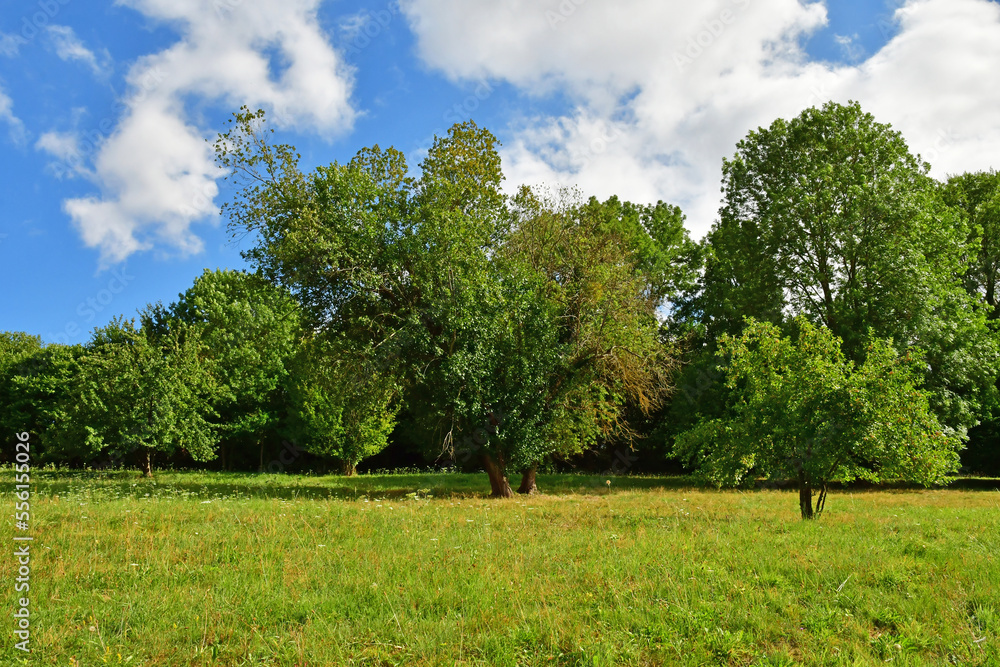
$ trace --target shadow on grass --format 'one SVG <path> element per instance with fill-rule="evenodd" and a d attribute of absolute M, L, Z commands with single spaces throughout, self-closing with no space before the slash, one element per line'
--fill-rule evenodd
<path fill-rule="evenodd" d="M 408 497 L 463 498 L 483 498 L 489 495 L 489 482 L 486 474 L 445 473 L 367 474 L 348 477 L 249 473 L 219 473 L 162 471 L 152 479 L 141 478 L 135 471 L 57 471 L 38 471 L 33 477 L 34 494 L 44 496 L 96 493 L 104 497 L 171 497 L 277 499 L 326 499 L 351 500 L 368 498 L 401 499 Z M 537 483 L 542 495 L 604 495 L 639 490 L 697 488 L 697 484 L 689 477 L 644 477 L 636 476 L 614 477 L 595 475 L 558 474 L 539 474 Z"/>
<path fill-rule="evenodd" d="M 462 499 L 485 498 L 489 496 L 489 483 L 486 474 L 447 473 L 365 474 L 352 477 L 192 471 L 162 471 L 150 480 L 131 470 L 101 471 L 37 471 L 33 476 L 33 493 L 37 496 L 97 495 L 103 498 L 134 497 L 219 499 L 230 498 L 259 499 L 327 499 L 344 500 L 426 498 Z M 714 490 L 689 476 L 621 476 L 566 474 L 538 474 L 537 483 L 542 495 L 553 496 L 567 495 L 588 496 L 616 494 L 634 491 L 695 489 Z M 908 491 L 925 489 L 919 485 L 900 483 L 874 484 L 859 481 L 848 484 L 831 484 L 830 489 L 860 492 L 893 490 Z M 1000 490 L 1000 478 L 954 478 L 945 488 L 950 489 L 993 492 Z M 793 481 L 758 481 L 755 490 L 793 490 L 797 488 Z M 13 484 L 5 480 L 0 489 L 13 491 Z"/>

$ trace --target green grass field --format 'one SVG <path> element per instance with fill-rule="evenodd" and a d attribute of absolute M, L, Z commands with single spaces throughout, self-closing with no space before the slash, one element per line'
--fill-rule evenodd
<path fill-rule="evenodd" d="M 542 495 L 501 501 L 486 499 L 486 475 L 374 475 L 351 478 L 161 472 L 152 482 L 133 473 L 33 472 L 31 597 L 33 655 L 29 665 L 645 665 L 1000 664 L 1000 493 L 988 482 L 976 490 L 832 491 L 820 521 L 799 520 L 796 491 L 717 491 L 698 489 L 672 478 L 616 478 L 539 476 Z M 15 560 L 9 547 L 0 561 L 8 610 L 14 610 Z M 10 614 L 6 612 L 2 664 L 19 664 Z M 2 470 L 8 515 L 13 516 L 12 470 Z"/>

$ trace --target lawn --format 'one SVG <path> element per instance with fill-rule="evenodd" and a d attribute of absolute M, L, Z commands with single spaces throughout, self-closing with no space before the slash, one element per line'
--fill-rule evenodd
<path fill-rule="evenodd" d="M 435 474 L 334 477 L 165 472 L 148 482 L 131 472 L 33 472 L 31 597 L 33 665 L 118 665 L 784 665 L 801 664 L 1000 665 L 1000 480 L 960 490 L 833 490 L 820 521 L 802 522 L 795 490 L 718 491 L 695 488 L 684 479 L 539 476 L 543 495 L 498 501 L 485 498 L 486 475 Z M 18 665 L 9 613 L 2 662 Z M 0 564 L 4 582 L 13 582 L 17 563 L 8 549 Z M 13 516 L 12 470 L 3 470 L 5 499 Z M 8 610 L 19 595 L 5 583 Z"/>

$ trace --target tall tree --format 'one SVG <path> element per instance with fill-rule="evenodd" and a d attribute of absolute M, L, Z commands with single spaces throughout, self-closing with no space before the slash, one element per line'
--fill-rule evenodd
<path fill-rule="evenodd" d="M 717 485 L 737 485 L 757 477 L 797 480 L 800 492 L 801 518 L 812 519 L 824 508 L 828 482 L 832 481 L 904 479 L 930 485 L 943 482 L 947 474 L 957 469 L 961 437 L 943 428 L 930 410 L 927 393 L 919 388 L 918 358 L 899 358 L 890 340 L 869 339 L 863 364 L 855 365 L 842 353 L 840 340 L 825 327 L 813 325 L 802 316 L 794 322 L 795 337 L 784 337 L 775 325 L 751 320 L 740 337 L 722 336 L 717 355 L 726 360 L 726 383 L 734 398 L 723 418 L 705 420 L 676 439 L 676 452 L 698 466 Z M 813 495 L 818 490 L 820 495 L 814 508 Z"/>
<path fill-rule="evenodd" d="M 523 189 L 514 203 L 512 230 L 501 254 L 508 280 L 520 286 L 526 298 L 523 308 L 507 310 L 531 315 L 511 329 L 510 350 L 504 352 L 496 387 L 517 387 L 519 400 L 502 402 L 507 436 L 498 438 L 497 461 L 510 461 L 525 469 L 519 491 L 533 490 L 535 466 L 549 456 L 567 457 L 588 450 L 603 440 L 615 438 L 630 440 L 634 433 L 626 417 L 629 404 L 648 415 L 668 394 L 674 362 L 673 351 L 663 346 L 658 334 L 657 310 L 694 276 L 692 259 L 696 248 L 687 236 L 680 209 L 661 203 L 642 207 L 616 199 L 576 201 L 572 193 L 563 192 L 552 198 Z"/>
<path fill-rule="evenodd" d="M 410 247 L 414 244 L 410 230 L 409 202 L 412 185 L 402 153 L 375 147 L 362 151 L 349 163 L 319 167 L 309 176 L 299 171 L 297 154 L 291 146 L 272 143 L 272 130 L 266 126 L 263 112 L 240 111 L 216 143 L 217 160 L 237 187 L 235 198 L 222 207 L 234 237 L 252 233 L 257 243 L 243 254 L 260 276 L 290 293 L 300 306 L 303 330 L 308 332 L 306 348 L 296 351 L 296 364 L 302 373 L 287 383 L 292 396 L 290 431 L 318 447 L 317 453 L 342 457 L 348 470 L 358 463 L 347 451 L 374 453 L 374 443 L 385 443 L 388 432 L 360 439 L 368 444 L 360 449 L 333 442 L 319 430 L 324 424 L 350 439 L 360 434 L 346 433 L 352 421 L 342 419 L 344 393 L 332 385 L 339 373 L 352 391 L 372 390 L 373 394 L 358 398 L 358 404 L 380 404 L 383 387 L 355 380 L 376 375 L 401 383 L 402 351 L 410 342 L 404 330 L 414 323 L 412 306 L 419 295 L 413 284 Z M 399 406 L 398 390 L 386 408 L 386 419 L 377 422 L 389 430 Z M 310 411 L 321 404 L 335 409 L 329 416 Z M 314 368 L 302 366 L 306 358 Z"/>
<path fill-rule="evenodd" d="M 218 415 L 212 422 L 221 438 L 220 449 L 226 467 L 226 444 L 231 448 L 241 441 L 251 443 L 259 450 L 260 466 L 263 470 L 265 439 L 276 434 L 284 407 L 282 392 L 288 376 L 287 366 L 295 352 L 300 332 L 300 317 L 297 305 L 288 293 L 256 276 L 233 270 L 206 271 L 162 314 L 166 327 L 195 328 L 203 346 L 202 358 L 207 370 L 214 376 L 218 386 L 214 396 L 214 408 Z"/>
<path fill-rule="evenodd" d="M 937 185 L 927 174 L 929 166 L 911 154 L 900 134 L 862 111 L 858 104 L 831 104 L 809 109 L 790 121 L 776 120 L 769 128 L 754 131 L 738 144 L 736 155 L 723 163 L 724 200 L 719 219 L 709 236 L 709 259 L 696 308 L 712 335 L 740 331 L 742 316 L 751 315 L 777 324 L 799 313 L 826 327 L 843 340 L 846 356 L 860 363 L 867 354 L 867 330 L 872 329 L 877 337 L 893 339 L 899 347 L 924 349 L 928 366 L 926 377 L 935 411 L 947 425 L 961 430 L 975 424 L 977 414 L 995 399 L 993 384 L 997 369 L 997 349 L 982 317 L 962 288 L 961 279 L 974 252 L 965 220 L 943 202 Z"/>

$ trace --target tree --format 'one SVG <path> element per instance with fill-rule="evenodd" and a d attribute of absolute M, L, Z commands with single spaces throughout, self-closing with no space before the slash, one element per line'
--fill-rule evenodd
<path fill-rule="evenodd" d="M 264 466 L 264 444 L 268 434 L 276 433 L 284 409 L 283 392 L 288 376 L 287 366 L 295 352 L 300 334 L 300 317 L 297 305 L 288 293 L 253 275 L 231 270 L 205 271 L 174 304 L 160 313 L 160 327 L 195 329 L 203 347 L 202 362 L 218 384 L 212 407 L 218 416 L 212 422 L 222 441 L 220 449 L 226 467 L 226 443 L 248 440 L 259 449 L 260 469 Z"/>
<path fill-rule="evenodd" d="M 640 414 L 650 414 L 668 395 L 674 363 L 673 351 L 662 345 L 658 333 L 657 309 L 694 275 L 691 260 L 695 247 L 684 231 L 681 210 L 663 203 L 645 207 L 611 198 L 603 203 L 594 198 L 581 202 L 565 191 L 553 199 L 523 188 L 515 202 L 513 227 L 500 255 L 509 284 L 520 286 L 521 302 L 514 293 L 505 300 L 508 315 L 519 314 L 506 330 L 510 337 L 496 336 L 494 346 L 503 350 L 493 386 L 507 389 L 509 396 L 495 403 L 503 407 L 503 433 L 491 439 L 496 481 L 503 487 L 507 461 L 523 471 L 519 492 L 533 491 L 536 466 L 547 457 L 565 458 L 590 449 L 603 440 L 617 438 L 630 441 L 635 434 L 626 417 L 630 405 Z"/>
<path fill-rule="evenodd" d="M 942 186 L 944 200 L 963 215 L 968 222 L 974 256 L 964 277 L 965 288 L 973 298 L 984 306 L 996 340 L 1000 318 L 1000 172 L 990 171 L 953 176 Z M 995 404 L 984 406 L 979 415 L 983 423 L 970 430 L 968 447 L 963 454 L 963 464 L 976 472 L 991 474 L 1000 474 L 1000 449 L 997 445 L 1000 425 Z M 993 414 L 988 413 L 991 406 Z"/>
<path fill-rule="evenodd" d="M 994 399 L 998 350 L 981 314 L 962 288 L 962 278 L 975 252 L 964 219 L 944 203 L 937 185 L 927 174 L 930 166 L 911 155 L 901 135 L 862 111 L 858 104 L 830 104 L 806 110 L 792 121 L 777 120 L 767 129 L 755 130 L 739 143 L 734 157 L 723 162 L 724 204 L 708 239 L 708 259 L 701 292 L 692 306 L 713 339 L 723 333 L 738 333 L 745 315 L 779 324 L 799 314 L 827 327 L 844 342 L 845 355 L 859 363 L 865 358 L 869 328 L 878 338 L 892 338 L 901 349 L 924 349 L 928 366 L 925 377 L 936 413 L 945 424 L 961 431 L 975 424 L 978 416 Z"/>
<path fill-rule="evenodd" d="M 6 375 L 16 364 L 39 351 L 43 348 L 40 337 L 21 332 L 0 331 L 0 374 Z"/>
<path fill-rule="evenodd" d="M 215 457 L 216 434 L 209 420 L 212 415 L 211 405 L 215 384 L 201 357 L 203 348 L 196 332 L 176 329 L 157 335 L 149 327 L 137 328 L 133 320 L 118 318 L 105 327 L 96 329 L 79 364 L 79 369 L 72 382 L 65 410 L 67 421 L 54 427 L 55 443 L 64 453 L 80 452 L 87 459 L 105 452 L 117 458 L 136 452 L 141 453 L 144 475 L 152 477 L 152 456 L 154 451 L 169 453 L 185 450 L 195 461 L 207 461 Z"/>
<path fill-rule="evenodd" d="M 79 346 L 67 346 L 55 344 L 43 346 L 40 338 L 19 332 L 2 332 L 0 336 L 0 430 L 7 433 L 26 432 L 32 433 L 33 451 L 43 457 L 47 456 L 50 427 L 63 418 L 62 408 L 67 385 L 75 370 L 75 362 L 83 349 Z"/>
<path fill-rule="evenodd" d="M 14 380 L 25 372 L 22 366 L 24 362 L 39 354 L 43 348 L 40 337 L 21 332 L 0 331 L 0 400 L 0 426 L 6 434 L 30 430 L 24 421 L 28 417 L 20 412 L 14 405 L 21 400 L 13 385 Z"/>
<path fill-rule="evenodd" d="M 33 450 L 42 456 L 40 460 L 52 459 L 51 445 L 53 427 L 66 420 L 68 389 L 78 369 L 78 361 L 85 350 L 79 345 L 70 346 L 54 344 L 41 347 L 38 338 L 30 337 L 28 346 L 21 348 L 22 352 L 0 377 L 0 429 L 10 433 L 26 431 L 32 434 Z"/>
<path fill-rule="evenodd" d="M 216 145 L 218 161 L 243 188 L 227 208 L 233 234 L 255 233 L 260 243 L 245 255 L 265 277 L 287 288 L 302 304 L 309 330 L 326 340 L 315 348 L 333 356 L 320 365 L 335 378 L 343 367 L 370 369 L 359 376 L 378 375 L 398 389 L 424 432 L 437 434 L 446 449 L 456 444 L 481 457 L 496 497 L 513 494 L 506 477 L 508 467 L 526 472 L 521 488 L 534 489 L 534 466 L 551 453 L 587 446 L 620 422 L 618 407 L 628 397 L 655 402 L 663 384 L 650 359 L 646 333 L 656 330 L 655 308 L 681 275 L 678 246 L 693 248 L 685 235 L 679 210 L 662 204 L 647 208 L 597 200 L 554 214 L 526 195 L 515 212 L 500 188 L 503 178 L 495 136 L 471 122 L 456 125 L 432 144 L 416 178 L 410 176 L 402 153 L 377 147 L 360 151 L 350 163 L 319 167 L 312 176 L 301 175 L 293 147 L 269 144 L 262 114 L 242 111 Z M 384 405 L 385 386 L 360 384 L 358 389 L 374 393 L 361 403 Z M 560 237 L 545 238 L 545 225 Z M 651 373 L 626 374 L 643 366 Z M 330 387 L 329 379 L 313 385 Z"/>
<path fill-rule="evenodd" d="M 675 440 L 675 453 L 696 464 L 714 484 L 735 486 L 757 477 L 797 480 L 802 519 L 813 518 L 823 511 L 829 481 L 901 479 L 931 485 L 943 482 L 947 474 L 957 469 L 961 437 L 940 425 L 930 408 L 928 392 L 919 389 L 918 357 L 898 357 L 891 341 L 871 338 L 866 344 L 865 361 L 858 366 L 844 356 L 842 342 L 828 328 L 812 324 L 802 316 L 794 321 L 796 337 L 783 337 L 777 325 L 750 320 L 740 337 L 722 336 L 717 354 L 726 360 L 726 384 L 734 398 L 723 418 L 705 420 Z M 815 509 L 811 497 L 820 491 Z"/>
<path fill-rule="evenodd" d="M 358 405 L 379 405 L 385 396 L 382 385 L 355 382 L 357 378 L 379 376 L 400 383 L 402 350 L 412 344 L 405 332 L 414 326 L 412 303 L 418 296 L 407 257 L 419 254 L 406 227 L 412 223 L 408 213 L 411 184 L 403 155 L 393 149 L 367 148 L 348 164 L 323 166 L 308 176 L 298 170 L 298 156 L 291 146 L 271 143 L 262 112 L 242 110 L 216 143 L 217 162 L 230 172 L 230 180 L 239 187 L 235 198 L 223 206 L 232 235 L 254 234 L 258 243 L 243 254 L 260 276 L 292 295 L 299 305 L 307 344 L 295 354 L 298 377 L 290 377 L 291 417 L 289 429 L 324 454 L 342 457 L 349 471 L 359 462 L 350 452 L 372 454 L 375 442 L 385 444 L 386 435 L 348 433 L 352 420 L 345 418 L 345 390 L 371 389 L 373 395 L 355 397 Z M 398 397 L 385 407 L 387 418 L 379 422 L 389 429 L 400 403 Z M 333 386 L 337 377 L 351 381 L 345 388 Z M 334 432 L 354 443 L 331 441 Z"/>

